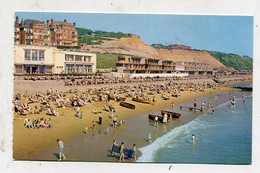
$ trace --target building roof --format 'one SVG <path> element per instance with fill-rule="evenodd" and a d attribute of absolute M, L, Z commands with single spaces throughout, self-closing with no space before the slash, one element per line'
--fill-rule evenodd
<path fill-rule="evenodd" d="M 45 23 L 38 20 L 31 19 L 27 19 L 25 20 L 24 21 L 24 27 L 27 28 L 32 28 L 32 24 L 43 24 Z"/>
<path fill-rule="evenodd" d="M 55 26 L 59 26 L 63 25 L 74 26 L 72 24 L 67 22 L 61 21 L 53 21 L 53 25 Z"/>

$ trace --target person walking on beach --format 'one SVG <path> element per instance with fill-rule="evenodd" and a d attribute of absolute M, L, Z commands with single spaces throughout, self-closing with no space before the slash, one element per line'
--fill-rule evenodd
<path fill-rule="evenodd" d="M 156 100 L 155 95 L 152 100 L 153 106 L 155 104 Z"/>
<path fill-rule="evenodd" d="M 111 119 L 113 119 L 114 115 L 114 109 L 111 109 Z"/>
<path fill-rule="evenodd" d="M 103 115 L 99 114 L 99 125 L 102 125 L 102 116 Z"/>
<path fill-rule="evenodd" d="M 78 106 L 76 109 L 76 116 L 79 117 L 80 117 L 80 108 Z"/>
<path fill-rule="evenodd" d="M 63 153 L 64 149 L 64 145 L 63 141 L 62 141 L 59 139 L 57 139 L 57 140 L 59 147 L 59 160 L 60 162 L 63 156 L 64 161 L 65 159 L 66 161 L 66 158 L 64 154 Z"/>
<path fill-rule="evenodd" d="M 195 98 L 193 104 L 194 104 L 194 108 L 198 107 L 197 106 L 197 102 Z"/>
<path fill-rule="evenodd" d="M 124 142 L 122 142 L 120 146 L 120 153 L 119 162 L 124 161 Z"/>
<path fill-rule="evenodd" d="M 192 134 L 192 144 L 195 144 L 195 136 L 196 135 Z"/>

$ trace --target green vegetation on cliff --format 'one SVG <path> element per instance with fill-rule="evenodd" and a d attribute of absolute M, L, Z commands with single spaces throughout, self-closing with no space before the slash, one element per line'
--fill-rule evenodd
<path fill-rule="evenodd" d="M 118 55 L 114 54 L 97 54 L 97 68 L 106 69 L 106 68 L 110 68 L 114 69 L 116 68 L 116 64 Z"/>
<path fill-rule="evenodd" d="M 227 67 L 232 67 L 237 70 L 252 70 L 253 68 L 253 59 L 247 56 L 241 56 L 234 54 L 228 53 L 224 53 L 213 51 L 207 51 L 209 54 L 218 60 Z"/>
<path fill-rule="evenodd" d="M 114 38 L 129 37 L 127 36 L 129 35 L 121 32 L 108 32 L 99 30 L 95 31 L 91 30 L 92 29 L 81 28 L 77 27 L 79 28 L 76 28 L 78 32 L 79 38 L 79 43 L 85 43 L 89 45 L 91 45 L 102 44 L 104 40 L 112 40 L 110 39 Z"/>

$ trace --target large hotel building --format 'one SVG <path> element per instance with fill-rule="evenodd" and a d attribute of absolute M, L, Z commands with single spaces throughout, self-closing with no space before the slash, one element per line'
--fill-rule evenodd
<path fill-rule="evenodd" d="M 75 22 L 72 24 L 68 23 L 66 19 L 63 21 L 54 21 L 52 18 L 51 21 L 47 20 L 46 23 L 43 21 L 36 20 L 30 19 L 23 20 L 23 18 L 20 23 L 18 15 L 15 20 L 14 27 L 14 41 L 15 45 L 23 44 L 24 45 L 48 46 L 78 46 L 78 34 L 76 28 L 75 29 L 76 24 Z"/>

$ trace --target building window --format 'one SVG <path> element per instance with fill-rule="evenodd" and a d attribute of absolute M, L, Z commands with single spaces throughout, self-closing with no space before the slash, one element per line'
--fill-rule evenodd
<path fill-rule="evenodd" d="M 25 50 L 25 59 L 26 61 L 30 61 L 31 57 L 30 54 L 30 50 Z"/>
<path fill-rule="evenodd" d="M 44 61 L 44 51 L 40 50 L 39 53 L 39 61 Z"/>
<path fill-rule="evenodd" d="M 65 61 L 69 61 L 69 55 L 65 54 Z"/>
<path fill-rule="evenodd" d="M 84 62 L 90 62 L 91 60 L 91 56 L 84 56 Z"/>
<path fill-rule="evenodd" d="M 73 61 L 74 57 L 74 55 L 71 55 L 65 54 L 65 60 L 68 61 Z"/>
<path fill-rule="evenodd" d="M 82 61 L 82 56 L 76 55 L 75 56 L 75 61 Z"/>
<path fill-rule="evenodd" d="M 32 61 L 37 61 L 37 50 L 32 50 Z"/>

